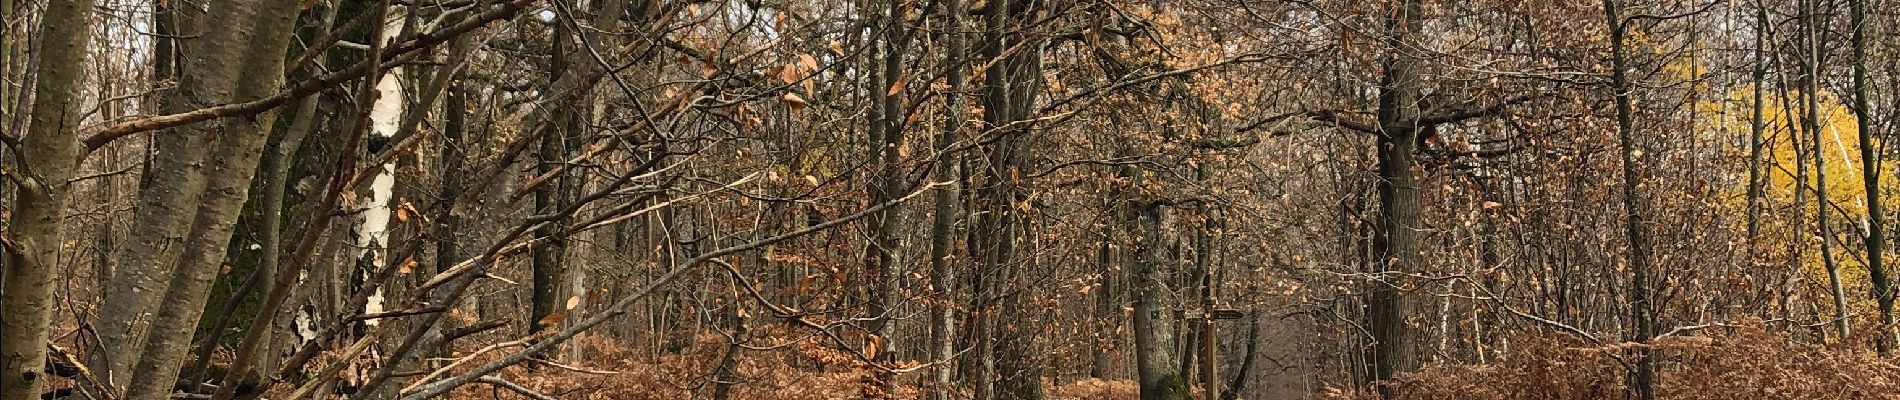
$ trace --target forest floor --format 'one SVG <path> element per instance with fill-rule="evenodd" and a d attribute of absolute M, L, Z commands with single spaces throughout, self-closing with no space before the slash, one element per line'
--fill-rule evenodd
<path fill-rule="evenodd" d="M 543 367 L 532 370 L 522 367 L 512 367 L 499 374 L 505 379 L 551 397 L 567 400 L 652 400 L 711 399 L 715 380 L 711 372 L 727 347 L 724 336 L 706 335 L 679 353 L 655 356 L 649 351 L 634 350 L 614 340 L 596 336 L 581 337 L 578 342 L 582 349 L 582 361 L 567 364 L 569 368 Z M 747 343 L 756 347 L 777 347 L 773 350 L 745 351 L 737 366 L 738 381 L 731 388 L 731 399 L 823 400 L 861 398 L 869 372 L 851 355 L 806 340 L 792 343 Z M 1066 383 L 1047 382 L 1049 400 L 1135 399 L 1140 394 L 1137 384 L 1130 380 L 1083 379 Z M 527 397 L 493 385 L 473 384 L 455 391 L 452 399 L 523 399 Z M 924 397 L 920 387 L 900 384 L 895 398 L 915 399 Z"/>
<path fill-rule="evenodd" d="M 1666 335 L 1649 343 L 1590 344 L 1574 337 L 1519 339 L 1511 354 L 1498 362 L 1482 365 L 1439 365 L 1396 381 L 1402 399 L 1459 399 L 1478 400 L 1529 399 L 1624 399 L 1625 359 L 1641 349 L 1653 349 L 1662 361 L 1657 398 L 1675 400 L 1807 399 L 1824 400 L 1900 399 L 1900 369 L 1891 358 L 1876 357 L 1864 336 L 1826 345 L 1803 344 L 1790 340 L 1786 331 L 1770 331 L 1758 319 L 1730 324 L 1712 325 L 1680 336 Z M 1353 395 L 1334 390 L 1329 399 L 1371 399 L 1366 395 Z M 1873 332 L 1873 326 L 1860 332 Z"/>
<path fill-rule="evenodd" d="M 1516 338 L 1506 357 L 1481 365 L 1437 364 L 1394 381 L 1402 399 L 1510 400 L 1525 399 L 1570 400 L 1624 400 L 1625 361 L 1638 350 L 1650 349 L 1662 357 L 1658 398 L 1676 400 L 1726 400 L 1755 399 L 1850 400 L 1900 399 L 1900 365 L 1874 354 L 1865 340 L 1855 339 L 1824 345 L 1803 344 L 1789 339 L 1787 331 L 1768 329 L 1759 321 L 1717 324 L 1645 343 L 1596 343 L 1573 336 Z M 581 336 L 575 343 L 580 348 L 574 361 L 531 368 L 515 365 L 495 376 L 553 398 L 572 400 L 648 400 L 711 399 L 715 388 L 712 372 L 728 346 L 724 336 L 704 335 L 676 353 L 660 354 L 599 336 Z M 732 399 L 820 400 L 862 398 L 868 371 L 856 357 L 809 339 L 770 343 L 762 339 L 746 345 L 769 350 L 745 350 L 737 363 L 737 381 L 730 387 Z M 1114 400 L 1139 398 L 1139 387 L 1131 380 L 1071 379 L 1058 382 L 1045 379 L 1047 400 Z M 498 385 L 474 383 L 453 392 L 451 399 L 532 399 Z M 1334 388 L 1313 395 L 1326 400 L 1376 400 L 1368 391 Z M 921 387 L 900 384 L 895 399 L 923 399 Z M 467 366 L 496 358 L 516 349 L 510 348 L 468 357 Z M 905 383 L 913 383 L 922 373 L 912 373 Z M 473 348 L 457 353 L 465 357 Z"/>
<path fill-rule="evenodd" d="M 1871 353 L 1863 343 L 1812 345 L 1794 343 L 1783 333 L 1767 330 L 1758 320 L 1707 327 L 1684 335 L 1670 336 L 1642 345 L 1630 343 L 1595 344 L 1573 337 L 1519 339 L 1508 357 L 1486 365 L 1436 365 L 1396 381 L 1403 399 L 1459 399 L 1474 400 L 1541 399 L 1607 400 L 1623 398 L 1624 358 L 1644 347 L 1659 352 L 1663 360 L 1659 398 L 1689 400 L 1786 399 L 1846 400 L 1900 399 L 1900 367 Z M 589 337 L 581 340 L 584 361 L 573 364 L 586 370 L 543 368 L 532 371 L 517 367 L 506 371 L 504 378 L 560 399 L 626 399 L 631 400 L 709 398 L 713 390 L 709 373 L 725 347 L 723 338 L 707 337 L 681 353 L 657 356 L 631 349 L 607 339 Z M 731 398 L 805 400 L 860 398 L 867 372 L 848 355 L 805 341 L 766 351 L 747 352 L 738 364 L 739 383 L 733 386 Z M 1049 400 L 1138 399 L 1138 387 L 1133 381 L 1086 379 L 1047 383 Z M 456 399 L 507 399 L 526 398 L 496 386 L 476 384 L 455 392 Z M 1318 396 L 1334 400 L 1373 399 L 1362 391 L 1334 389 Z M 918 387 L 902 385 L 896 398 L 923 398 Z"/>

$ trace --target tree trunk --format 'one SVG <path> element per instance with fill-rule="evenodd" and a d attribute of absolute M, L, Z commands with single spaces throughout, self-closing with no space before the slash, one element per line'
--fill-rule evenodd
<path fill-rule="evenodd" d="M 1376 381 L 1389 380 L 1398 374 L 1416 370 L 1419 364 L 1413 330 L 1408 322 L 1404 275 L 1418 272 L 1423 267 L 1418 249 L 1423 230 L 1419 212 L 1420 202 L 1419 172 L 1416 157 L 1420 140 L 1430 126 L 1419 126 L 1422 79 L 1416 70 L 1418 61 L 1406 50 L 1406 39 L 1420 34 L 1421 0 L 1400 0 L 1386 22 L 1388 56 L 1380 86 L 1378 113 L 1379 129 L 1377 155 L 1378 171 L 1377 190 L 1380 202 L 1372 244 L 1373 259 L 1367 271 L 1375 276 L 1366 292 L 1367 320 L 1373 339 L 1369 379 Z M 1380 391 L 1390 398 L 1394 394 L 1382 385 Z"/>
<path fill-rule="evenodd" d="M 221 383 L 219 393 L 235 393 L 240 389 L 254 388 L 269 382 L 271 372 L 278 368 L 286 349 L 293 349 L 304 341 L 314 338 L 314 321 L 285 318 L 290 313 L 281 308 L 283 300 L 291 296 L 289 282 L 304 283 L 306 261 L 285 256 L 284 202 L 296 157 L 318 120 L 320 96 L 310 96 L 299 101 L 281 139 L 276 143 L 265 167 L 263 211 L 264 229 L 257 282 L 263 286 L 258 307 L 243 338 L 239 341 L 233 360 L 227 367 L 227 375 Z M 323 196 L 312 196 L 301 205 L 311 224 L 303 228 L 322 230 L 330 219 L 322 213 L 307 211 L 321 208 L 323 204 L 316 201 Z M 319 31 L 325 33 L 334 22 L 337 12 L 336 7 L 323 7 Z M 297 285 L 304 298 L 315 290 L 301 285 Z M 307 231 L 291 237 L 306 237 Z M 277 332 L 291 332 L 291 335 L 278 335 Z"/>
<path fill-rule="evenodd" d="M 155 311 L 167 294 L 169 278 L 173 273 L 204 188 L 205 162 L 218 140 L 206 123 L 175 128 L 154 138 L 156 154 L 147 168 L 146 177 L 167 176 L 141 185 L 130 231 L 116 259 L 115 270 L 94 324 L 101 342 L 88 361 L 117 391 L 133 380 L 130 369 L 137 360 Z M 204 15 L 193 7 L 167 7 L 159 16 L 159 27 L 168 27 L 173 35 L 201 35 L 189 40 L 157 41 L 178 55 L 187 52 L 203 57 L 182 57 L 177 71 L 168 60 L 158 60 L 155 71 L 177 73 L 181 88 L 168 97 L 159 108 L 167 112 L 183 112 L 202 104 L 216 104 L 229 101 L 241 60 L 242 41 L 251 33 L 248 26 L 202 32 L 197 28 Z M 246 2 L 237 2 L 236 7 L 216 7 L 220 19 L 249 15 Z"/>
<path fill-rule="evenodd" d="M 1820 241 L 1822 262 L 1828 274 L 1836 316 L 1833 322 L 1838 333 L 1844 341 L 1849 336 L 1851 321 L 1844 286 L 1838 265 L 1833 253 L 1836 239 L 1829 221 L 1831 198 L 1828 194 L 1824 144 L 1819 113 L 1819 75 L 1821 71 L 1823 23 L 1813 3 L 1809 2 L 1803 7 L 1805 27 L 1802 34 L 1804 49 L 1803 79 L 1801 97 L 1803 101 L 1802 130 L 1808 135 L 1814 178 L 1814 192 L 1816 203 L 1815 220 Z"/>
<path fill-rule="evenodd" d="M 977 222 L 984 235 L 977 237 L 988 244 L 973 243 L 972 257 L 981 257 L 983 265 L 979 270 L 994 273 L 997 293 L 993 323 L 995 376 L 994 396 L 1002 400 L 1034 400 L 1043 398 L 1041 352 L 1033 344 L 1040 329 L 1036 322 L 1041 313 L 1031 308 L 1021 263 L 1015 262 L 1017 226 L 1022 215 L 1018 200 L 1026 143 L 1023 137 L 1031 132 L 1021 127 L 1010 127 L 988 153 L 989 164 L 983 172 L 987 185 L 978 195 L 982 213 Z M 985 122 L 989 128 L 1005 127 L 1027 118 L 1042 85 L 1040 40 L 1025 32 L 1007 32 L 1018 21 L 1033 18 L 1035 4 L 1006 0 L 990 1 L 987 13 L 986 51 L 993 55 L 990 59 L 1003 59 L 987 73 L 984 97 Z M 1015 51 L 1003 57 L 1004 50 L 1018 45 L 1031 51 Z"/>
<path fill-rule="evenodd" d="M 21 162 L 9 177 L 18 186 L 14 213 L 10 217 L 9 242 L 0 242 L 7 249 L 8 266 L 0 290 L 0 400 L 39 400 L 46 377 L 42 370 L 47 352 L 49 327 L 54 306 L 52 295 L 59 266 L 58 258 L 65 240 L 61 225 L 69 200 L 70 182 L 79 164 L 78 130 L 80 121 L 79 90 L 85 78 L 85 69 L 66 67 L 86 64 L 93 0 L 55 0 L 47 3 L 40 30 L 42 37 L 40 57 L 41 74 L 35 86 L 30 126 L 16 154 Z"/>
<path fill-rule="evenodd" d="M 275 121 L 276 111 L 270 111 L 248 118 L 232 118 L 216 121 L 214 135 L 222 136 L 207 166 L 205 191 L 192 223 L 192 229 L 166 295 L 166 303 L 160 307 L 126 393 L 127 400 L 156 400 L 168 397 L 208 296 L 210 284 L 220 270 L 239 212 L 246 201 L 267 137 L 264 133 Z M 227 15 L 214 9 L 213 14 L 233 16 L 222 21 L 245 21 L 246 30 L 257 34 L 233 39 L 239 51 L 234 53 L 246 69 L 235 80 L 234 100 L 245 101 L 262 98 L 282 83 L 283 58 L 298 9 L 296 0 L 270 0 L 245 4 L 241 2 L 218 3 L 231 6 Z"/>
<path fill-rule="evenodd" d="M 1746 234 L 1750 244 L 1748 261 L 1751 265 L 1759 252 L 1760 226 L 1764 185 L 1762 160 L 1765 128 L 1763 94 L 1767 67 L 1767 63 L 1764 59 L 1764 42 L 1767 35 L 1766 26 L 1770 23 L 1766 15 L 1766 7 L 1758 4 L 1756 8 L 1756 19 L 1759 32 L 1755 33 L 1753 53 L 1755 62 L 1752 73 L 1752 100 L 1751 105 L 1749 155 L 1748 164 L 1749 172 L 1747 192 Z"/>
<path fill-rule="evenodd" d="M 457 81 L 447 91 L 443 107 L 445 118 L 439 157 L 441 161 L 439 177 L 440 191 L 439 203 L 431 207 L 435 212 L 434 221 L 437 226 L 434 236 L 436 258 L 434 272 L 439 273 L 449 270 L 463 258 L 460 242 L 463 235 L 463 222 L 455 211 L 462 193 L 473 188 L 468 188 L 455 178 L 464 174 L 468 152 L 467 117 L 467 90 Z M 449 355 L 451 350 L 447 343 L 442 343 L 432 349 L 427 349 L 424 358 L 435 359 Z M 434 369 L 440 365 L 424 365 Z M 455 307 L 454 303 L 443 306 Z"/>
<path fill-rule="evenodd" d="M 1108 379 L 1114 363 L 1108 349 L 1117 342 L 1116 321 L 1120 319 L 1120 308 L 1116 300 L 1115 277 L 1119 261 L 1116 257 L 1117 248 L 1111 239 L 1100 244 L 1097 257 L 1097 263 L 1100 274 L 1094 294 L 1095 309 L 1090 322 L 1093 329 L 1093 339 L 1089 344 L 1090 358 L 1089 377 L 1096 379 Z"/>
<path fill-rule="evenodd" d="M 560 231 L 566 221 L 557 221 L 536 230 L 535 235 L 544 241 L 534 246 L 531 252 L 531 313 L 528 320 L 527 332 L 535 332 L 550 328 L 559 328 L 565 315 L 556 317 L 564 304 L 561 287 L 566 275 L 564 264 L 566 245 L 565 234 Z M 571 113 L 557 111 L 555 119 L 557 128 L 541 138 L 537 176 L 555 173 L 556 166 L 566 160 L 565 139 L 575 125 L 568 123 L 573 120 Z M 564 206 L 562 196 L 565 180 L 556 178 L 535 189 L 533 212 L 537 215 L 547 215 L 555 213 Z"/>
<path fill-rule="evenodd" d="M 397 206 L 395 202 L 397 186 L 396 163 L 392 161 L 378 166 L 375 173 L 353 192 L 361 194 L 354 203 L 358 209 L 350 241 L 348 260 L 356 269 L 354 273 L 362 277 L 374 276 L 391 262 L 402 262 L 390 259 L 388 244 L 392 229 L 390 224 Z M 394 145 L 392 138 L 398 134 L 407 103 L 405 97 L 406 89 L 402 83 L 404 72 L 403 67 L 393 67 L 377 79 L 374 89 L 377 93 L 367 115 L 371 128 L 366 155 L 384 152 L 384 147 Z M 403 20 L 392 14 L 382 16 L 381 36 L 368 39 L 380 41 L 385 46 L 396 38 L 403 25 Z M 377 313 L 385 310 L 389 295 L 384 285 L 376 285 L 363 309 L 350 311 L 364 313 Z M 363 321 L 364 326 L 380 325 L 380 320 Z"/>
<path fill-rule="evenodd" d="M 536 214 L 546 215 L 566 208 L 578 193 L 579 181 L 573 170 L 561 166 L 584 141 L 583 131 L 586 127 L 581 108 L 591 93 L 588 85 L 576 86 L 572 94 L 553 105 L 555 111 L 549 114 L 550 132 L 541 138 L 539 151 L 540 161 L 536 169 L 538 177 L 549 180 L 534 189 L 534 209 Z M 560 327 L 559 320 L 575 318 L 564 305 L 570 291 L 562 287 L 574 278 L 568 268 L 568 237 L 563 228 L 568 222 L 563 218 L 537 230 L 534 235 L 545 238 L 545 243 L 533 247 L 532 255 L 531 331 Z M 596 49 L 582 49 L 582 45 L 601 46 L 605 37 L 598 29 L 610 29 L 622 16 L 626 0 L 594 2 L 594 16 L 588 19 L 590 27 L 573 27 L 563 23 L 556 24 L 551 52 L 550 81 L 556 82 L 557 90 L 567 84 L 593 81 L 601 69 L 591 55 Z M 549 319 L 554 313 L 562 313 L 562 317 Z"/>
<path fill-rule="evenodd" d="M 931 322 L 930 326 L 929 361 L 939 364 L 929 372 L 928 389 L 930 400 L 949 400 L 956 391 L 951 380 L 954 367 L 950 360 L 955 356 L 954 311 L 950 306 L 956 300 L 957 278 L 953 261 L 955 242 L 954 225 L 960 216 L 957 197 L 961 184 L 938 189 L 933 195 L 930 259 L 930 283 L 936 299 L 929 307 Z M 962 17 L 965 12 L 961 0 L 947 0 L 944 5 L 948 18 L 946 79 L 949 90 L 945 102 L 945 128 L 934 140 L 933 148 L 940 153 L 931 179 L 936 183 L 954 183 L 958 178 L 956 160 L 946 154 L 962 132 L 965 118 L 963 92 L 967 84 L 964 23 Z"/>
<path fill-rule="evenodd" d="M 907 7 L 897 2 L 890 2 L 883 16 L 883 37 L 876 40 L 882 49 L 871 58 L 876 64 L 869 80 L 871 152 L 878 172 L 869 189 L 870 204 L 880 204 L 899 198 L 904 175 L 901 170 L 900 148 L 904 143 L 903 79 L 903 63 L 910 36 L 904 14 Z M 900 279 L 903 273 L 896 254 L 900 249 L 897 227 L 903 224 L 901 207 L 893 206 L 878 212 L 867 221 L 872 237 L 866 267 L 873 280 L 866 308 L 872 318 L 868 327 L 878 340 L 874 342 L 875 361 L 886 368 L 875 370 L 867 387 L 864 398 L 890 398 L 895 396 L 897 375 L 890 368 L 897 368 L 897 344 L 895 308 L 900 300 Z"/>
<path fill-rule="evenodd" d="M 1135 338 L 1136 366 L 1142 400 L 1186 400 L 1190 394 L 1187 382 L 1181 375 L 1176 356 L 1176 339 L 1170 321 L 1173 316 L 1169 289 L 1162 268 L 1163 262 L 1160 254 L 1162 209 L 1160 205 L 1124 198 L 1119 219 L 1138 236 L 1133 246 L 1135 255 L 1126 258 L 1135 264 L 1123 267 L 1132 272 L 1133 312 L 1132 326 Z M 1133 184 L 1129 190 L 1140 187 L 1141 178 L 1124 166 L 1123 176 L 1130 177 Z"/>
<path fill-rule="evenodd" d="M 281 271 L 284 242 L 284 219 L 283 210 L 292 160 L 312 129 L 317 98 L 313 96 L 300 102 L 292 121 L 277 146 L 265 171 L 268 175 L 265 185 L 264 213 L 262 217 L 265 223 L 259 267 L 264 275 L 258 281 L 267 284 L 276 282 Z M 255 371 L 273 371 L 277 365 L 278 354 L 273 347 L 268 347 L 259 357 Z M 265 326 L 260 334 L 264 344 L 275 343 L 274 337 L 277 330 L 290 330 L 289 324 L 272 323 Z M 239 378 L 261 383 L 268 377 L 260 373 Z"/>
<path fill-rule="evenodd" d="M 740 358 L 749 334 L 747 320 L 740 308 L 745 306 L 741 303 L 733 302 L 722 307 L 720 318 L 723 323 L 721 329 L 730 331 L 732 335 L 718 362 L 713 366 L 713 400 L 730 400 L 733 388 L 742 379 L 737 370 Z"/>
<path fill-rule="evenodd" d="M 1872 287 L 1872 296 L 1876 301 L 1882 325 L 1875 339 L 1877 352 L 1882 356 L 1890 356 L 1895 345 L 1892 287 L 1884 265 L 1885 238 L 1884 213 L 1879 182 L 1883 175 L 1880 166 L 1881 156 L 1873 136 L 1867 87 L 1866 55 L 1868 46 L 1864 37 L 1867 30 L 1865 0 L 1850 0 L 1853 51 L 1852 62 L 1852 109 L 1855 113 L 1867 212 L 1866 263 Z"/>
<path fill-rule="evenodd" d="M 1220 394 L 1220 400 L 1237 400 L 1246 389 L 1246 384 L 1249 380 L 1256 358 L 1260 327 L 1258 310 L 1254 310 L 1249 313 L 1249 328 L 1244 352 L 1239 364 L 1226 390 Z"/>
<path fill-rule="evenodd" d="M 1619 143 L 1623 176 L 1621 188 L 1628 250 L 1627 260 L 1630 276 L 1630 286 L 1627 296 L 1633 327 L 1626 332 L 1626 340 L 1644 344 L 1655 335 L 1655 321 L 1650 303 L 1648 229 L 1639 192 L 1642 171 L 1638 165 L 1641 155 L 1634 138 L 1634 114 L 1630 92 L 1633 88 L 1626 74 L 1628 67 L 1625 39 L 1627 34 L 1616 0 L 1604 0 L 1603 5 L 1611 38 L 1612 54 L 1612 79 L 1610 89 L 1615 100 Z M 1640 400 L 1654 400 L 1656 396 L 1654 384 L 1656 373 L 1655 351 L 1646 349 L 1633 351 L 1635 362 L 1629 375 L 1629 389 L 1634 397 Z"/>

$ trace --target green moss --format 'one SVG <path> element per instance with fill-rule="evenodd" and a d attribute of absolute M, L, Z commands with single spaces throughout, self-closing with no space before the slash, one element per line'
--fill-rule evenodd
<path fill-rule="evenodd" d="M 1154 386 L 1142 388 L 1141 395 L 1142 400 L 1190 400 L 1190 394 L 1186 382 L 1177 374 L 1166 374 Z"/>

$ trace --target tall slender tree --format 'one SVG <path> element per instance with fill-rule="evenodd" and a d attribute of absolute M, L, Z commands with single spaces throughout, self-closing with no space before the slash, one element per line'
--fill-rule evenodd
<path fill-rule="evenodd" d="M 1645 171 L 1641 163 L 1644 156 L 1636 140 L 1634 107 L 1631 92 L 1634 88 L 1628 76 L 1627 22 L 1620 16 L 1623 11 L 1615 0 L 1603 0 L 1603 9 L 1610 36 L 1611 56 L 1611 79 L 1609 89 L 1614 99 L 1622 178 L 1620 187 L 1625 239 L 1627 248 L 1626 262 L 1629 279 L 1627 298 L 1631 327 L 1624 333 L 1627 341 L 1646 344 L 1656 333 L 1650 289 L 1650 251 L 1648 222 L 1645 218 L 1644 201 L 1640 192 Z M 1643 348 L 1633 351 L 1634 364 L 1630 368 L 1628 388 L 1632 397 L 1643 400 L 1655 400 L 1656 363 L 1654 350 Z"/>
<path fill-rule="evenodd" d="M 66 238 L 62 225 L 80 153 L 77 139 L 81 113 L 80 89 L 85 79 L 84 69 L 63 67 L 84 64 L 89 54 L 87 47 L 91 34 L 92 0 L 56 0 L 48 2 L 39 29 L 41 37 L 39 61 L 41 74 L 33 88 L 33 102 L 29 131 L 8 149 L 8 155 L 19 158 L 12 171 L 5 171 L 5 178 L 17 186 L 15 203 L 4 244 L 8 261 L 0 287 L 0 400 L 39 400 L 42 389 L 51 379 L 44 371 L 50 325 L 55 306 L 53 292 Z"/>
<path fill-rule="evenodd" d="M 1882 326 L 1875 341 L 1877 352 L 1883 356 L 1890 355 L 1895 347 L 1894 297 L 1890 280 L 1884 262 L 1886 243 L 1885 211 L 1880 186 L 1881 179 L 1885 176 L 1880 166 L 1883 157 L 1874 138 L 1873 116 L 1869 96 L 1866 62 L 1868 45 L 1866 35 L 1869 28 L 1865 0 L 1850 0 L 1852 55 L 1850 60 L 1852 109 L 1855 115 L 1861 162 L 1861 172 L 1867 210 L 1865 246 L 1868 273 Z"/>

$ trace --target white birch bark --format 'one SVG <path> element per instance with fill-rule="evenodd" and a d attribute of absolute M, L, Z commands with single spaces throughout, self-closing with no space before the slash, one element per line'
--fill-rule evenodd
<path fill-rule="evenodd" d="M 371 271 L 379 270 L 387 265 L 388 224 L 394 210 L 392 202 L 395 184 L 395 163 L 385 163 L 369 182 L 367 191 L 358 201 L 359 206 L 365 208 L 359 215 L 355 230 L 351 259 L 362 260 L 368 256 Z M 393 137 L 398 130 L 405 106 L 402 87 L 400 83 L 402 68 L 396 67 L 378 81 L 376 88 L 378 94 L 370 112 L 372 135 L 386 140 Z M 382 39 L 386 45 L 391 42 L 402 29 L 403 16 L 397 13 L 390 13 Z M 363 312 L 376 313 L 384 311 L 384 289 L 378 288 L 370 297 Z M 367 325 L 376 326 L 380 320 L 366 320 Z"/>

